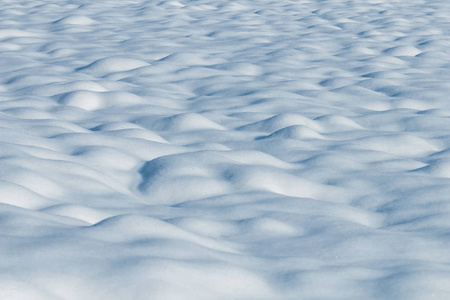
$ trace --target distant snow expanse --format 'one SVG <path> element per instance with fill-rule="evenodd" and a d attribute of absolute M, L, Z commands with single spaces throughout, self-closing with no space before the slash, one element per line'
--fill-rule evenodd
<path fill-rule="evenodd" d="M 128 0 L 4 0 L 0 2 L 0 259 L 0 300 L 201 300 L 404 299 L 409 300 L 450 299 L 450 1 L 444 0 Z"/>

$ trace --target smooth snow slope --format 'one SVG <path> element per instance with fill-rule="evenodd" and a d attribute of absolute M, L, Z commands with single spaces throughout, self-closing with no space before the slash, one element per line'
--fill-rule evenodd
<path fill-rule="evenodd" d="M 138 300 L 257 299 L 450 299 L 450 3 L 446 0 L 174 0 L 170 1 L 5 0 L 0 2 L 0 299 L 134 299 Z"/>

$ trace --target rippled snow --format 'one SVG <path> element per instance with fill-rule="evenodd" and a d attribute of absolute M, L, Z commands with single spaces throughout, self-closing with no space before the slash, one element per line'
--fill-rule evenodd
<path fill-rule="evenodd" d="M 24 0 L 0 2 L 0 256 L 0 299 L 272 299 L 450 299 L 450 4 L 440 0 L 387 1 L 326 0 L 146 1 Z"/>

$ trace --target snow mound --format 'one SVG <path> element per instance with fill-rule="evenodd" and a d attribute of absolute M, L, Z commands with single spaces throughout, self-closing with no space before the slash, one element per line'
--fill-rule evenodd
<path fill-rule="evenodd" d="M 107 74 L 111 73 L 128 71 L 143 67 L 148 66 L 148 63 L 138 59 L 123 57 L 106 57 L 108 58 L 103 58 L 96 61 L 86 66 L 79 69 L 80 71 L 92 73 L 103 74 Z"/>
<path fill-rule="evenodd" d="M 146 119 L 138 120 L 137 123 L 145 127 L 149 127 L 152 129 L 164 131 L 181 131 L 204 130 L 223 130 L 224 127 L 209 119 L 202 115 L 194 113 L 184 113 L 172 116 L 154 120 L 148 120 Z"/>
<path fill-rule="evenodd" d="M 421 53 L 422 52 L 418 49 L 414 47 L 410 46 L 400 45 L 402 46 L 396 46 L 385 50 L 384 52 L 389 55 L 396 56 L 415 56 Z"/>

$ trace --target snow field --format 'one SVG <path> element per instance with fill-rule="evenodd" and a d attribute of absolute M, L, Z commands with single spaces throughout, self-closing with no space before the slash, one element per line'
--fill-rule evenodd
<path fill-rule="evenodd" d="M 0 299 L 284 299 L 448 299 L 450 295 L 449 241 L 450 193 L 450 5 L 444 0 L 376 1 L 337 0 L 309 1 L 238 0 L 234 1 L 191 0 L 175 1 L 3 1 L 0 5 L 0 256 Z"/>

